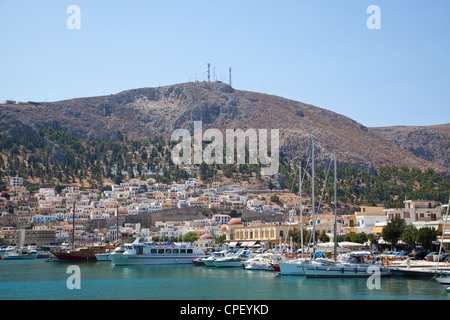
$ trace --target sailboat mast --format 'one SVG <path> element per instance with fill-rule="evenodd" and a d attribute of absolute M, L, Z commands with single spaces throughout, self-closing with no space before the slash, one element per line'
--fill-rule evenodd
<path fill-rule="evenodd" d="M 336 263 L 337 251 L 337 190 L 336 186 L 337 182 L 337 174 L 336 155 L 336 151 L 334 148 L 334 214 L 335 218 L 334 225 L 334 259 Z"/>
<path fill-rule="evenodd" d="M 312 200 L 313 220 L 313 225 L 315 225 L 315 203 L 314 205 L 315 197 L 315 191 L 314 182 L 315 178 L 314 159 L 314 137 L 312 137 Z M 312 240 L 313 247 L 313 256 L 314 258 L 315 250 L 315 229 L 314 227 L 312 233 L 313 241 Z"/>
<path fill-rule="evenodd" d="M 448 201 L 446 215 L 444 221 L 443 230 L 442 232 L 440 245 L 438 255 L 438 259 L 436 267 L 436 272 L 438 269 L 440 257 L 442 251 L 442 247 L 444 239 L 446 227 L 449 210 L 450 204 L 450 197 L 449 199 L 449 203 Z"/>
<path fill-rule="evenodd" d="M 301 161 L 300 159 L 299 166 L 299 197 L 300 205 L 299 203 L 301 222 L 301 257 L 303 258 L 304 251 L 303 242 L 303 218 L 302 199 L 302 185 L 301 166 Z"/>
<path fill-rule="evenodd" d="M 72 250 L 74 250 L 75 234 L 75 203 L 76 203 L 74 200 L 73 207 L 73 217 L 72 221 L 73 219 L 72 232 Z"/>

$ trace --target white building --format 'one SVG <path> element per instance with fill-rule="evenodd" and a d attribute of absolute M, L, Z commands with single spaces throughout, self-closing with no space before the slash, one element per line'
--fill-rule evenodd
<path fill-rule="evenodd" d="M 389 221 L 395 218 L 400 218 L 405 220 L 407 226 L 414 224 L 418 222 L 426 222 L 437 221 L 442 218 L 442 206 L 436 206 L 435 201 L 417 200 L 404 200 L 405 208 L 397 209 L 388 209 L 384 210 Z"/>
<path fill-rule="evenodd" d="M 13 187 L 22 187 L 23 185 L 23 178 L 19 177 L 11 177 L 10 180 L 10 186 Z"/>

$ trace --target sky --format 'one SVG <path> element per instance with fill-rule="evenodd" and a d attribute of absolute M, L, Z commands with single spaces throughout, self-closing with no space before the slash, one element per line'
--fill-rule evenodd
<path fill-rule="evenodd" d="M 257 0 L 186 0 L 142 1 L 58 0 L 48 1 L 0 0 L 0 100 L 31 101 L 56 101 L 74 98 L 114 94 L 128 89 L 162 86 L 207 79 L 207 64 L 211 63 L 211 80 L 229 81 L 228 70 L 232 68 L 232 85 L 235 89 L 266 93 L 314 105 L 347 116 L 368 127 L 403 125 L 425 126 L 450 122 L 450 1 L 446 0 Z M 379 22 L 379 29 L 369 29 L 368 22 Z M 378 16 L 367 8 L 373 5 L 380 9 Z M 72 4 L 79 8 L 79 15 L 68 9 Z M 79 28 L 71 28 L 78 22 Z"/>

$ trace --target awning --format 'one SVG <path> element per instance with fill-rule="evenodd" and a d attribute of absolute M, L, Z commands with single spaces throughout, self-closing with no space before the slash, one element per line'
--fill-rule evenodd
<path fill-rule="evenodd" d="M 383 230 L 384 227 L 382 226 L 378 226 L 374 227 L 374 228 L 371 233 L 379 233 L 381 234 Z"/>
<path fill-rule="evenodd" d="M 231 247 L 235 247 L 237 244 L 237 242 L 230 242 L 229 246 Z"/>

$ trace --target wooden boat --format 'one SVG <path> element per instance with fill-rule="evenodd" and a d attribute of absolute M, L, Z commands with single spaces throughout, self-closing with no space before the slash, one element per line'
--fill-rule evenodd
<path fill-rule="evenodd" d="M 107 245 L 99 245 L 97 246 L 92 246 L 82 247 L 71 250 L 56 250 L 50 252 L 60 261 L 92 261 L 97 261 L 96 254 L 106 253 L 111 249 L 115 249 L 115 246 Z"/>

